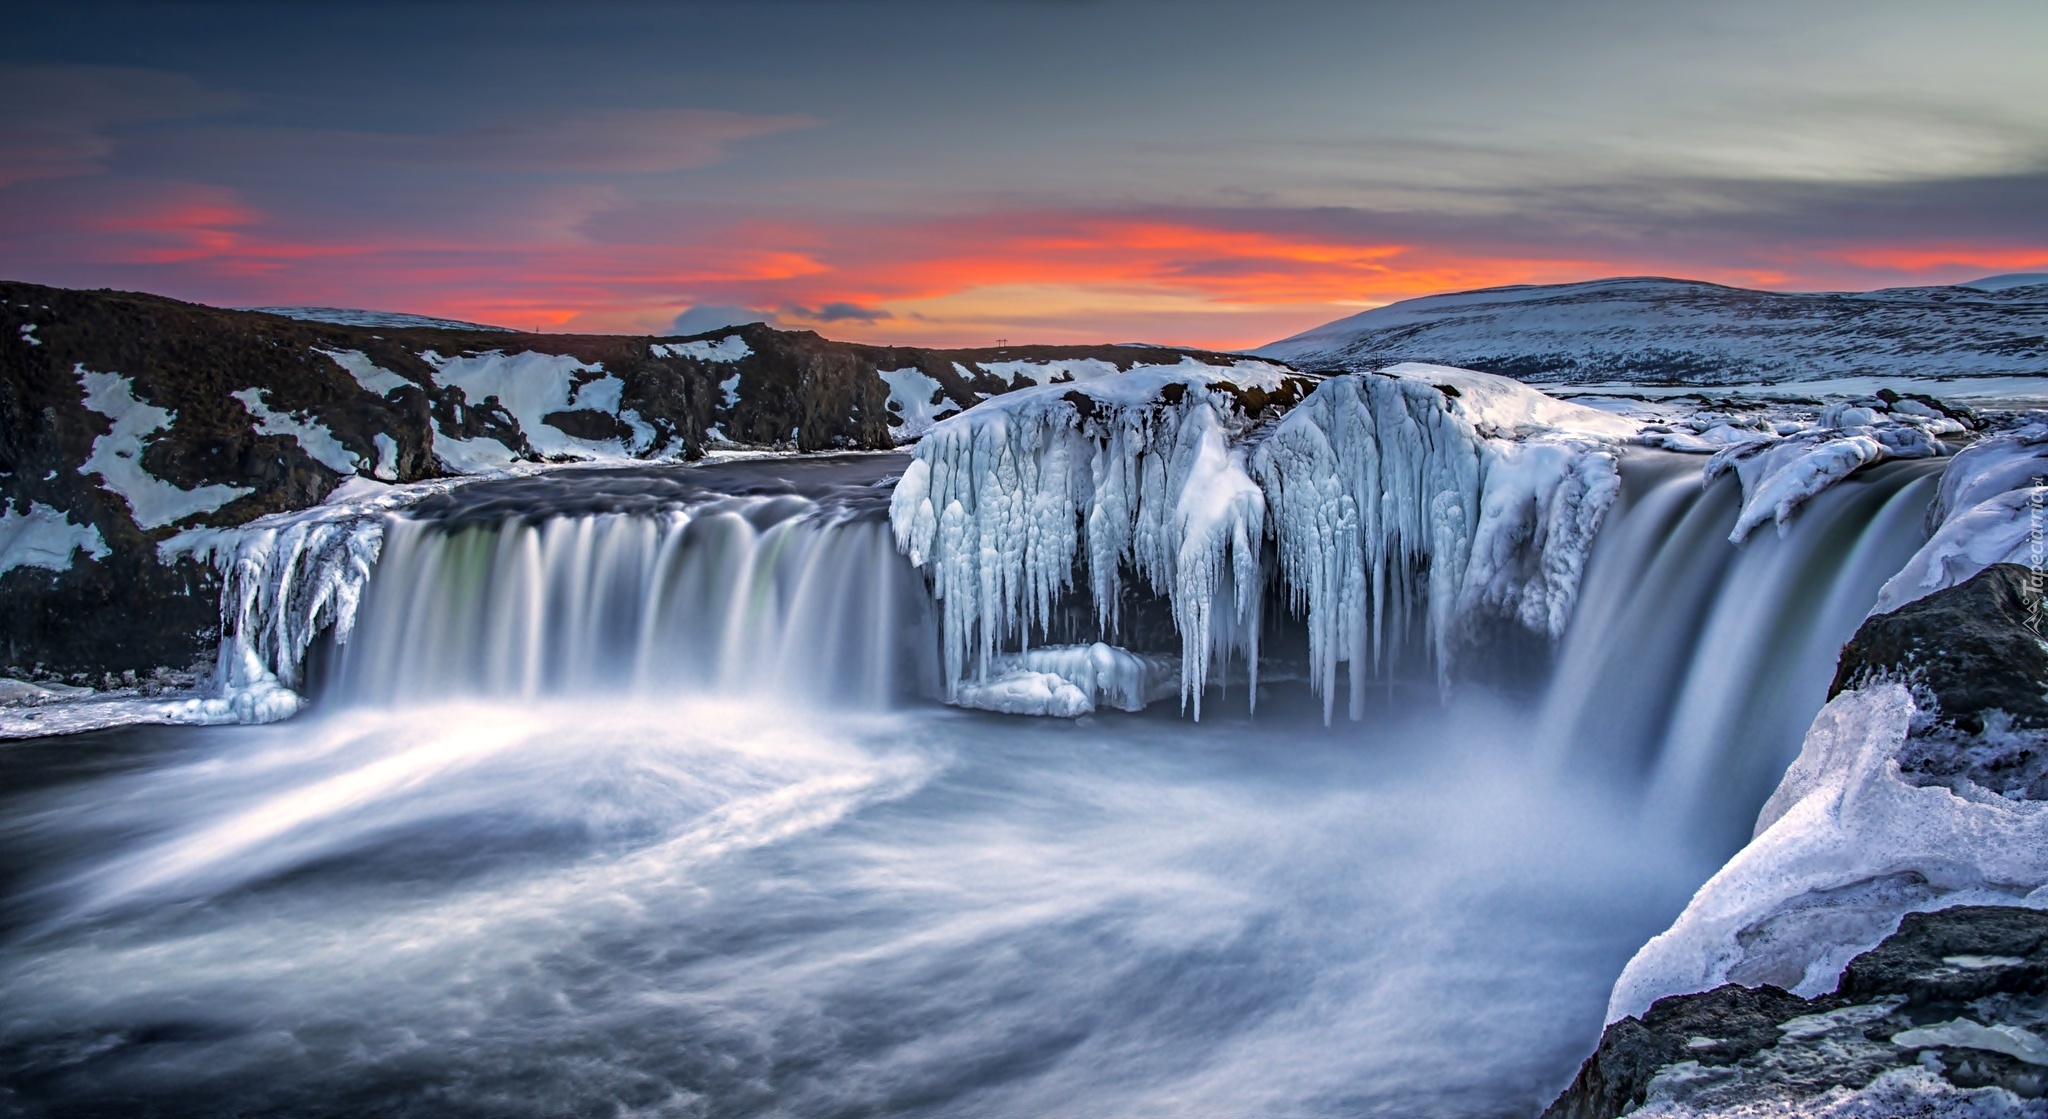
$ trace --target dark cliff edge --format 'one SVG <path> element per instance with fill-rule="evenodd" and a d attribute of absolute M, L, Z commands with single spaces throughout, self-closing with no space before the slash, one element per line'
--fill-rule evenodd
<path fill-rule="evenodd" d="M 1604 1119 L 1629 1113 L 1653 1099 L 1695 1111 L 1750 1107 L 1804 1109 L 1827 1093 L 1870 1092 L 1864 1114 L 1950 1114 L 1921 1108 L 1931 1094 L 1997 1089 L 2025 1101 L 2048 1097 L 2048 911 L 2000 906 L 1962 906 L 1904 915 L 1895 934 L 1851 962 L 1833 993 L 1806 1000 L 1773 986 L 1735 986 L 1657 1000 L 1642 1016 L 1615 1021 L 1544 1119 Z M 1998 563 L 1957 585 L 1866 620 L 1842 650 L 1830 696 L 1877 683 L 1899 682 L 1912 690 L 1922 710 L 1897 758 L 1902 780 L 2013 800 L 2048 800 L 2048 648 L 2038 636 L 2044 610 L 2042 581 L 2025 566 Z"/>
<path fill-rule="evenodd" d="M 197 305 L 151 295 L 0 282 L 0 676 L 112 687 L 124 674 L 186 668 L 209 656 L 218 637 L 218 574 L 163 544 L 186 530 L 227 527 L 321 502 L 352 477 L 394 484 L 527 462 L 614 461 L 691 462 L 722 446 L 807 451 L 887 449 L 904 441 L 906 401 L 880 373 L 918 369 L 911 410 L 930 420 L 1035 382 L 1009 365 L 1092 359 L 1122 368 L 1193 360 L 1224 365 L 1246 358 L 1203 351 L 1120 346 L 948 350 L 851 344 L 755 324 L 680 337 L 533 334 L 402 325 L 352 326 Z"/>

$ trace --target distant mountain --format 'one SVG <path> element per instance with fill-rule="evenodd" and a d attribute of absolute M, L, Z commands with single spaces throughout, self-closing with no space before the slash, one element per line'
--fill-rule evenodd
<path fill-rule="evenodd" d="M 279 315 L 298 320 L 350 326 L 399 329 L 420 328 L 517 333 L 516 329 L 505 327 L 403 313 L 340 308 L 289 306 L 246 307 L 250 311 Z"/>
<path fill-rule="evenodd" d="M 1666 278 L 1619 278 L 1571 284 L 1503 287 L 1407 300 L 1351 316 L 1251 351 L 1305 369 L 1373 369 L 1403 361 L 1423 361 L 1483 370 L 1539 382 L 1578 382 L 1615 379 L 1688 384 L 1805 380 L 1858 375 L 2048 375 L 2048 274 L 2015 274 L 1954 286 L 1887 289 L 1862 293 L 1778 293 Z"/>

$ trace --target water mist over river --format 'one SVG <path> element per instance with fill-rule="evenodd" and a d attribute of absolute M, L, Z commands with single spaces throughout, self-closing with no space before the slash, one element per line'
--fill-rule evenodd
<path fill-rule="evenodd" d="M 1191 724 L 1165 702 L 1142 714 L 1039 721 L 959 711 L 929 702 L 930 609 L 884 539 L 871 492 L 891 459 L 872 458 L 788 494 L 770 465 L 680 472 L 713 496 L 664 491 L 651 473 L 586 471 L 470 487 L 393 532 L 356 632 L 314 712 L 273 726 L 127 730 L 0 749 L 0 864 L 7 867 L 0 993 L 0 1100 L 29 1114 L 100 1115 L 1485 1115 L 1533 1113 L 1557 1091 L 1595 1039 L 1613 976 L 1729 852 L 1724 834 L 1643 826 L 1646 794 L 1752 817 L 1761 792 L 1691 788 L 1659 767 L 1679 711 L 1717 711 L 1684 664 L 1647 667 L 1628 743 L 1605 746 L 1554 728 L 1592 717 L 1566 697 L 1395 690 L 1360 723 L 1323 727 L 1321 703 L 1298 684 L 1270 684 L 1255 719 L 1222 702 Z M 1692 606 L 1635 602 L 1600 580 L 1729 583 L 1728 562 L 1692 577 L 1619 531 L 1640 511 L 1669 529 L 1697 505 L 1727 532 L 1723 496 L 1663 494 L 1653 470 L 1613 517 L 1586 591 L 1610 620 L 1684 608 L 1711 618 L 1722 591 L 1693 587 Z M 1843 494 L 1800 525 L 1838 526 L 1830 538 L 1763 566 L 1803 585 L 1880 566 L 1847 523 L 1902 535 L 1911 474 Z M 1618 654 L 1575 631 L 1566 667 Z M 1859 573 L 1837 588 L 1844 603 L 1877 587 Z M 1778 669 L 1812 674 L 1803 652 Z M 1681 640 L 1651 626 L 1637 642 Z M 1537 749 L 1543 732 L 1580 738 Z"/>

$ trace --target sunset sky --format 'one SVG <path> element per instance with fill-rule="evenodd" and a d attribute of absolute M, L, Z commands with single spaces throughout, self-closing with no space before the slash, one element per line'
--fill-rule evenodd
<path fill-rule="evenodd" d="M 1143 340 L 1245 348 L 1400 297 L 1491 285 L 1655 273 L 1790 290 L 1866 289 L 2048 267 L 2048 3 L 2012 2 L 1421 3 L 941 2 L 99 4 L 7 4 L 0 46 L 0 276 L 68 286 L 131 288 L 224 305 L 309 304 L 399 310 L 547 330 L 668 333 L 754 317 L 847 339 L 958 344 Z"/>

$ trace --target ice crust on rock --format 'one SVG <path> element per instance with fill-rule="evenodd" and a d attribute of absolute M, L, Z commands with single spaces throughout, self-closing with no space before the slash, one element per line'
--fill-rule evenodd
<path fill-rule="evenodd" d="M 300 710 L 303 660 L 315 640 L 331 626 L 335 641 L 345 644 L 382 547 L 387 514 L 459 483 L 455 478 L 395 487 L 356 478 L 320 506 L 259 518 L 237 528 L 186 530 L 158 545 L 159 558 L 167 563 L 184 556 L 212 564 L 222 575 L 221 612 L 222 637 L 213 674 L 200 696 L 183 702 L 182 717 L 164 721 L 256 723 L 285 719 Z"/>
<path fill-rule="evenodd" d="M 1748 441 L 1732 444 L 1714 454 L 1703 470 L 1703 480 L 1709 483 L 1731 470 L 1736 473 L 1745 497 L 1729 540 L 1740 545 L 1754 529 L 1771 520 L 1782 535 L 1797 509 L 1811 498 L 1865 466 L 1886 460 L 1937 457 L 1943 450 L 1925 422 L 1880 423 L 1869 408 L 1832 406 L 1817 426 L 1782 437 L 1760 434 Z"/>
<path fill-rule="evenodd" d="M 1219 383 L 1278 390 L 1283 376 L 1275 367 L 1235 369 L 1187 363 L 1130 372 L 1077 386 L 1054 384 L 1014 391 L 936 425 L 924 438 L 892 497 L 891 520 L 898 546 L 928 577 L 941 607 L 944 661 L 952 700 L 970 671 L 979 685 L 989 680 L 999 649 L 1028 642 L 1048 624 L 1056 601 L 1071 587 L 1077 559 L 1084 559 L 1098 623 L 1106 635 L 1118 631 L 1118 602 L 1129 570 L 1169 600 L 1182 641 L 1181 696 L 1198 718 L 1211 664 L 1240 652 L 1255 669 L 1265 501 L 1246 471 L 1245 452 L 1231 436 L 1244 425 Z"/>
<path fill-rule="evenodd" d="M 1818 715 L 1797 758 L 1760 814 L 1755 838 L 1698 891 L 1673 926 L 1647 943 L 1628 964 L 1613 991 L 1606 1020 L 1639 1014 L 1662 996 L 1707 990 L 1726 982 L 1776 984 L 1808 998 L 1832 990 L 1849 961 L 1890 935 L 1906 912 L 1969 904 L 2048 906 L 2048 802 L 2014 801 L 1987 792 L 1911 784 L 1901 776 L 1897 759 L 1917 710 L 1906 686 L 1890 683 L 1840 693 Z"/>
<path fill-rule="evenodd" d="M 1619 490 L 1618 462 L 1612 447 L 1636 429 L 1632 421 L 1555 400 L 1507 378 L 1409 362 L 1375 374 L 1330 377 L 1283 419 L 1256 452 L 1254 470 L 1271 506 L 1282 583 L 1309 624 L 1311 681 L 1332 711 L 1338 665 L 1347 663 L 1351 718 L 1362 717 L 1364 680 L 1383 665 L 1412 607 L 1421 606 L 1441 681 L 1447 683 L 1458 643 L 1481 617 L 1506 618 L 1550 639 L 1560 636 L 1568 620 L 1593 537 Z"/>
<path fill-rule="evenodd" d="M 1101 704 L 1132 713 L 1153 702 L 1179 694 L 1181 668 L 1174 656 L 1135 653 L 1099 642 L 1088 645 L 1048 646 L 995 657 L 986 681 L 963 681 L 956 686 L 954 702 L 960 706 L 1009 714 L 1074 717 L 1091 713 Z"/>
<path fill-rule="evenodd" d="M 1502 620 L 1554 640 L 1567 622 L 1593 537 L 1620 487 L 1615 446 L 1638 431 L 1637 421 L 1560 401 L 1506 378 L 1419 363 L 1325 380 L 1268 430 L 1249 423 L 1226 384 L 1278 392 L 1287 371 L 1248 363 L 1229 369 L 1190 362 L 1081 383 L 1038 386 L 1001 397 L 933 426 L 897 488 L 891 514 L 898 545 L 928 576 L 942 607 L 946 666 L 956 703 L 964 686 L 987 687 L 1003 650 L 1029 645 L 1083 566 L 1098 627 L 1113 638 L 1125 581 L 1131 574 L 1168 599 L 1181 643 L 1181 696 L 1197 716 L 1211 669 L 1241 655 L 1255 676 L 1259 614 L 1270 575 L 1309 619 L 1313 678 L 1330 709 L 1338 664 L 1349 663 L 1353 716 L 1361 715 L 1363 681 L 1399 642 L 1410 611 L 1424 610 L 1430 645 L 1446 681 L 1457 645 L 1481 626 Z M 1049 680 L 1020 705 L 1070 703 Z M 1265 571 L 1261 552 L 1268 535 L 1277 542 L 1278 572 Z"/>
<path fill-rule="evenodd" d="M 1872 613 L 1887 613 L 1916 600 L 1965 581 L 1995 563 L 2010 562 L 2040 569 L 2048 560 L 2039 538 L 2048 496 L 2048 424 L 2033 424 L 2019 430 L 1986 437 L 1956 453 L 1944 469 L 1926 519 L 1931 538 L 1883 587 Z"/>

